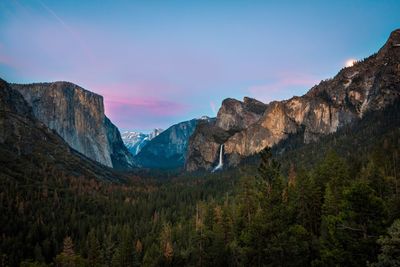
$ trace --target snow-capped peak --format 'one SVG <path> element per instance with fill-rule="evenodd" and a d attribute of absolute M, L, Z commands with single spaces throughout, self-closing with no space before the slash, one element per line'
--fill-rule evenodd
<path fill-rule="evenodd" d="M 134 131 L 124 131 L 121 135 L 123 141 L 125 145 L 128 149 L 134 156 L 138 154 L 143 147 L 151 140 L 160 134 L 163 130 L 159 128 L 156 128 L 151 132 L 147 134 L 145 133 Z"/>

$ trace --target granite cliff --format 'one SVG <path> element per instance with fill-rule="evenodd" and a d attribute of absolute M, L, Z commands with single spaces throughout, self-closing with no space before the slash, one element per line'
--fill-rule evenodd
<path fill-rule="evenodd" d="M 133 163 L 133 158 L 123 144 L 119 131 L 104 114 L 103 97 L 82 88 L 74 84 L 67 82 L 56 82 L 52 83 L 18 84 L 12 84 L 11 87 L 21 93 L 27 102 L 32 108 L 34 116 L 50 128 L 56 131 L 71 147 L 89 158 L 109 167 L 114 167 L 120 169 L 126 169 L 132 167 Z"/>
<path fill-rule="evenodd" d="M 276 101 L 266 104 L 245 97 L 243 102 L 231 99 L 224 100 L 218 114 L 216 121 L 212 122 L 199 124 L 190 139 L 186 164 L 186 170 L 193 171 L 202 169 L 211 170 L 216 164 L 220 145 L 224 144 L 224 158 L 228 166 L 235 166 L 244 158 L 257 153 L 267 146 L 272 146 L 294 134 L 302 132 L 304 144 L 318 140 L 321 136 L 336 132 L 340 128 L 362 118 L 365 113 L 380 110 L 392 104 L 399 98 L 400 92 L 400 29 L 392 32 L 384 46 L 375 54 L 346 68 L 342 69 L 334 78 L 323 81 L 309 90 L 305 95 L 282 101 Z"/>
<path fill-rule="evenodd" d="M 17 182 L 31 177 L 30 183 L 35 184 L 35 177 L 44 178 L 52 174 L 60 178 L 67 176 L 82 177 L 89 179 L 93 178 L 105 181 L 120 182 L 124 181 L 125 177 L 117 174 L 110 168 L 91 160 L 69 146 L 54 130 L 50 129 L 42 122 L 38 120 L 35 116 L 31 106 L 27 103 L 22 95 L 17 91 L 11 88 L 8 83 L 0 79 L 0 175 L 1 179 L 13 179 Z"/>

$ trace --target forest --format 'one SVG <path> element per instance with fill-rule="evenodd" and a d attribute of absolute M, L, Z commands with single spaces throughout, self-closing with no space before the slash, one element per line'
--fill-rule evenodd
<path fill-rule="evenodd" d="M 374 125 L 367 119 L 353 132 L 348 129 L 326 138 L 317 143 L 299 147 L 286 143 L 288 151 L 280 156 L 275 149 L 266 148 L 260 154 L 256 164 L 243 165 L 238 168 L 215 173 L 183 174 L 167 179 L 131 175 L 127 183 L 113 183 L 66 175 L 52 166 L 44 164 L 38 169 L 27 169 L 22 177 L 1 179 L 0 210 L 1 215 L 0 266 L 375 266 L 400 266 L 400 201 L 399 166 L 400 130 L 396 108 L 379 119 L 373 116 Z"/>

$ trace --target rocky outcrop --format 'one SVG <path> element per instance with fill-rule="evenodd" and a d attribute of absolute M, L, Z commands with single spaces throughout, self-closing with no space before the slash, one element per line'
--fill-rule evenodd
<path fill-rule="evenodd" d="M 146 168 L 153 168 L 166 169 L 179 168 L 183 167 L 186 158 L 189 139 L 193 133 L 198 123 L 213 120 L 208 118 L 203 118 L 201 119 L 195 119 L 179 123 L 172 126 L 162 132 L 146 144 L 134 158 L 136 165 Z"/>
<path fill-rule="evenodd" d="M 258 121 L 262 116 L 268 106 L 261 102 L 251 98 L 245 97 L 243 101 L 244 102 L 233 99 L 225 99 L 222 104 L 217 116 L 216 120 L 204 121 L 200 122 L 190 139 L 187 154 L 187 159 L 185 165 L 186 170 L 192 171 L 199 169 L 205 169 L 210 170 L 215 162 L 217 161 L 220 145 L 225 143 L 231 136 L 242 131 Z"/>
<path fill-rule="evenodd" d="M 388 40 L 378 53 L 354 64 L 354 66 L 342 69 L 334 78 L 322 81 L 303 96 L 279 102 L 272 102 L 267 105 L 254 101 L 245 98 L 243 102 L 232 99 L 224 100 L 217 116 L 217 123 L 210 123 L 206 125 L 199 125 L 190 141 L 186 165 L 186 169 L 190 171 L 201 169 L 210 170 L 217 162 L 218 148 L 220 144 L 224 144 L 225 156 L 225 164 L 236 165 L 243 158 L 257 153 L 267 146 L 272 146 L 290 135 L 301 131 L 304 135 L 304 143 L 316 141 L 320 136 L 335 132 L 341 127 L 363 117 L 365 113 L 380 110 L 389 105 L 399 98 L 400 92 L 400 30 L 393 31 Z"/>
<path fill-rule="evenodd" d="M 89 159 L 70 147 L 55 131 L 50 129 L 43 123 L 36 118 L 31 107 L 20 93 L 12 88 L 4 81 L 0 79 L 0 176 L 3 180 L 11 178 L 17 181 L 20 179 L 45 179 L 49 177 L 60 179 L 67 176 L 84 177 L 88 179 L 94 178 L 105 181 L 122 182 L 125 178 L 113 172 L 113 170 L 107 167 Z"/>
<path fill-rule="evenodd" d="M 187 153 L 187 159 L 185 163 L 185 169 L 191 171 L 201 169 L 205 169 L 210 170 L 213 163 L 217 161 L 220 144 L 222 144 L 228 139 L 231 134 L 216 125 L 216 121 L 214 119 L 213 121 L 207 122 L 208 121 L 199 122 L 194 132 L 189 140 L 189 145 Z"/>
<path fill-rule="evenodd" d="M 58 133 L 71 147 L 91 159 L 110 167 L 127 168 L 132 165 L 133 161 L 132 157 L 123 144 L 118 130 L 104 115 L 103 97 L 82 88 L 74 84 L 67 82 L 53 82 L 55 83 L 17 84 L 11 84 L 12 88 L 20 92 L 31 107 L 36 118 Z"/>
<path fill-rule="evenodd" d="M 241 131 L 259 120 L 263 114 L 266 108 L 265 104 L 257 100 L 245 97 L 243 102 L 233 99 L 229 98 L 224 100 L 220 109 L 219 110 L 217 115 L 216 126 L 221 128 L 226 131 L 233 132 Z"/>

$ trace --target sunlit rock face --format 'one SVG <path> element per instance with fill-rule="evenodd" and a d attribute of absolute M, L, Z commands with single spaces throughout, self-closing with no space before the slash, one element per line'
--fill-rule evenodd
<path fill-rule="evenodd" d="M 267 146 L 272 146 L 292 134 L 303 131 L 305 143 L 316 141 L 320 136 L 335 132 L 341 127 L 363 117 L 365 113 L 381 109 L 393 103 L 400 96 L 400 30 L 395 30 L 390 36 L 387 42 L 377 53 L 362 61 L 354 63 L 351 67 L 344 68 L 332 79 L 325 80 L 310 89 L 308 93 L 300 97 L 294 97 L 288 100 L 264 104 L 256 100 L 245 98 L 243 102 L 233 99 L 224 100 L 218 114 L 216 122 L 198 126 L 190 140 L 186 165 L 186 170 L 193 171 L 202 169 L 209 170 L 217 163 L 219 145 L 224 144 L 226 164 L 233 166 L 239 163 L 243 158 L 257 153 Z"/>
<path fill-rule="evenodd" d="M 118 130 L 104 115 L 103 97 L 82 88 L 74 84 L 67 82 L 56 82 L 52 83 L 41 83 L 20 85 L 18 84 L 11 84 L 12 88 L 17 90 L 23 95 L 25 99 L 31 106 L 35 117 L 59 134 L 71 147 L 91 159 L 110 167 L 115 165 L 119 167 L 123 166 L 128 167 L 133 163 L 131 156 L 123 144 Z"/>
<path fill-rule="evenodd" d="M 257 100 L 245 97 L 243 101 L 244 102 L 229 98 L 224 100 L 220 109 L 218 113 L 216 122 L 216 126 L 221 128 L 227 131 L 238 131 L 246 128 L 250 125 L 256 122 L 260 119 L 266 108 L 265 104 Z"/>
<path fill-rule="evenodd" d="M 119 183 L 125 181 L 125 176 L 116 173 L 111 169 L 94 161 L 89 159 L 69 146 L 62 137 L 48 127 L 34 116 L 32 108 L 25 100 L 21 93 L 11 88 L 9 84 L 0 78 L 0 159 L 1 163 L 0 176 L 2 179 L 26 177 L 28 173 L 34 173 L 40 175 L 44 175 L 50 172 L 54 175 L 58 174 L 62 176 L 92 179 L 97 179 L 103 181 L 109 181 Z M 32 176 L 32 178 L 40 178 L 38 177 Z"/>
<path fill-rule="evenodd" d="M 199 123 L 190 139 L 187 154 L 187 158 L 185 166 L 186 170 L 193 171 L 199 169 L 212 170 L 218 163 L 218 153 L 221 144 L 223 144 L 227 141 L 229 137 L 246 129 L 251 125 L 260 120 L 267 107 L 268 106 L 259 101 L 246 97 L 243 102 L 233 99 L 228 99 L 224 100 L 217 116 L 216 120 L 206 121 Z M 230 151 L 231 153 L 230 147 L 224 147 Z"/>

